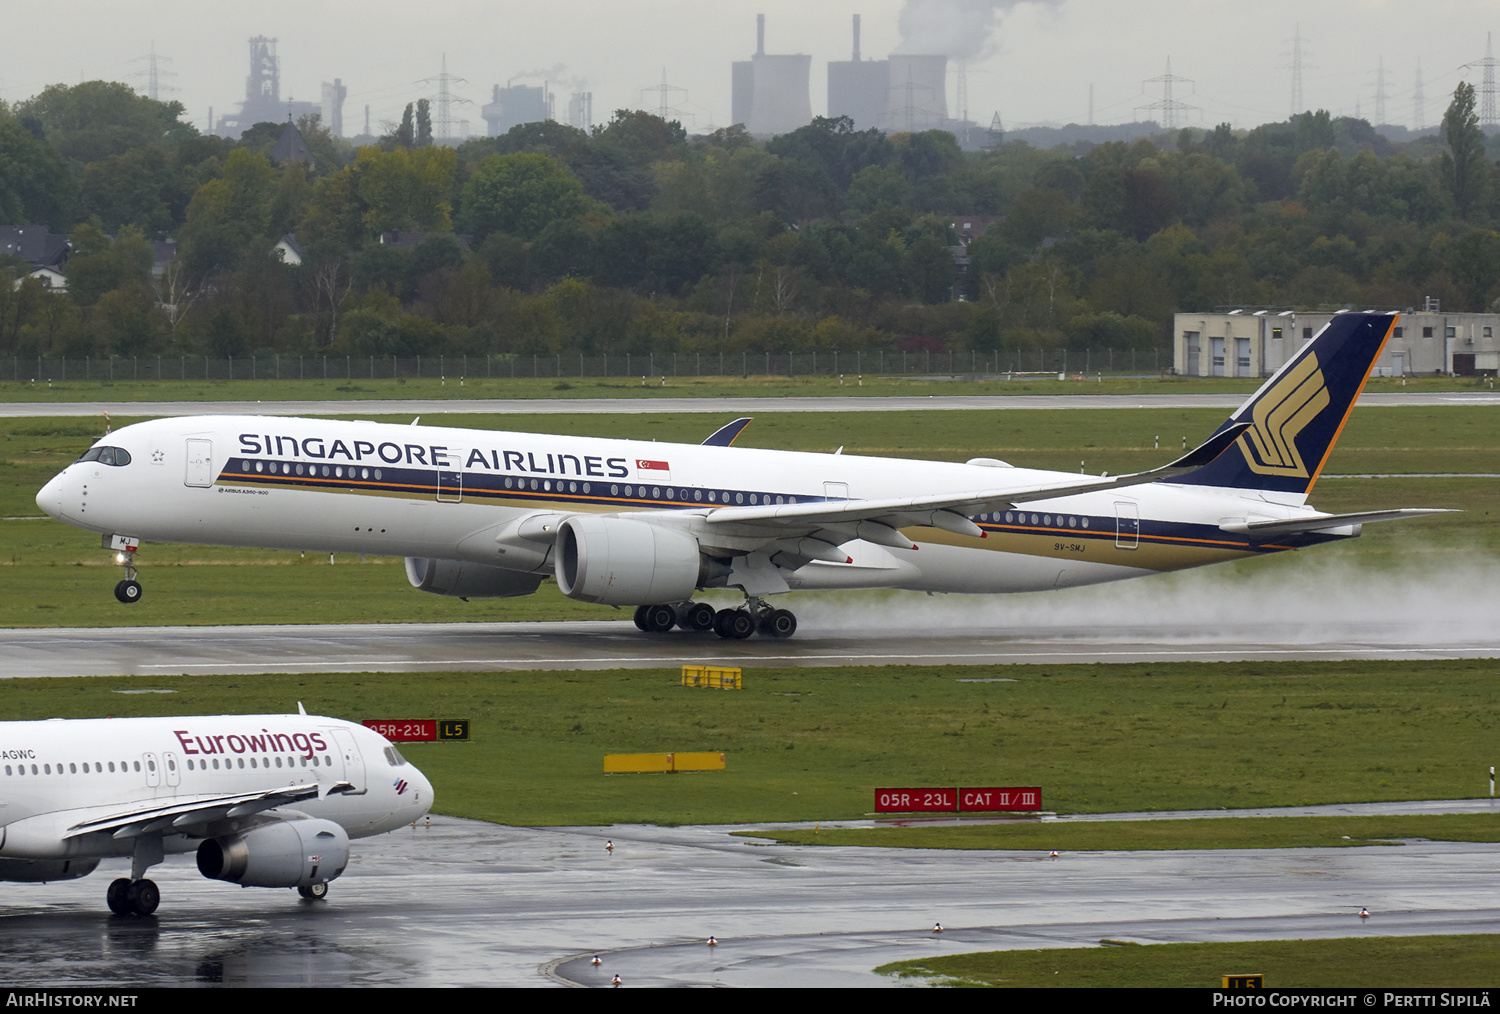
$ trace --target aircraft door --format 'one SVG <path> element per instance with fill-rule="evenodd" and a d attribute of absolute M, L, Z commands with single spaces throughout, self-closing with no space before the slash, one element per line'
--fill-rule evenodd
<path fill-rule="evenodd" d="M 186 443 L 187 459 L 185 481 L 186 485 L 196 487 L 210 487 L 213 483 L 211 440 L 200 438 L 187 438 Z"/>
<path fill-rule="evenodd" d="M 175 753 L 169 751 L 162 754 L 163 773 L 165 780 L 165 784 L 169 787 L 177 787 L 180 783 L 181 778 L 180 773 L 179 761 Z"/>
<path fill-rule="evenodd" d="M 352 736 L 346 730 L 334 728 L 330 731 L 339 749 L 343 767 L 343 779 L 354 786 L 353 794 L 364 794 L 367 790 L 365 766 L 357 744 Z"/>
<path fill-rule="evenodd" d="M 1135 503 L 1121 502 L 1116 502 L 1117 530 L 1116 547 L 1122 549 L 1133 550 L 1137 548 L 1139 543 L 1139 524 L 1138 507 Z"/>
<path fill-rule="evenodd" d="M 161 786 L 161 771 L 156 754 L 148 752 L 142 755 L 141 763 L 147 786 L 155 788 Z"/>
<path fill-rule="evenodd" d="M 443 502 L 461 502 L 463 494 L 463 477 L 462 464 L 468 452 L 467 449 L 455 448 L 447 448 L 444 453 L 447 464 L 438 466 L 438 473 L 436 493 L 436 500 Z"/>

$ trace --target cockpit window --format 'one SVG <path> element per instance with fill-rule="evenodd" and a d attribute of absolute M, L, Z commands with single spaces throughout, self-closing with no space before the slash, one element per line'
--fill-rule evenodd
<path fill-rule="evenodd" d="M 392 767 L 402 766 L 407 763 L 403 757 L 397 751 L 394 746 L 387 745 L 384 749 L 384 751 L 388 764 Z"/>
<path fill-rule="evenodd" d="M 125 466 L 131 462 L 131 455 L 124 448 L 105 446 L 94 446 L 86 451 L 78 460 L 79 462 L 96 461 L 102 464 L 114 466 Z"/>

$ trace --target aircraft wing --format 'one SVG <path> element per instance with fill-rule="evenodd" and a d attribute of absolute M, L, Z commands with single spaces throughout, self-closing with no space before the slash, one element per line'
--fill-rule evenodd
<path fill-rule="evenodd" d="M 1242 423 L 1227 428 L 1176 461 L 1152 470 L 1122 476 L 1048 485 L 1017 485 L 962 492 L 913 497 L 718 508 L 704 517 L 710 525 L 782 529 L 789 535 L 827 526 L 837 536 L 839 528 L 866 522 L 892 529 L 916 525 L 929 526 L 973 537 L 984 537 L 984 533 L 967 516 L 1035 501 L 1171 480 L 1203 466 L 1228 449 L 1251 424 Z M 865 524 L 853 537 L 909 549 L 911 540 L 897 538 L 894 542 Z"/>
<path fill-rule="evenodd" d="M 124 809 L 97 807 L 82 812 L 92 815 L 71 825 L 62 837 L 66 839 L 105 831 L 117 839 L 205 824 L 224 819 L 243 816 L 336 792 L 348 791 L 354 787 L 348 783 L 340 782 L 324 790 L 316 783 L 277 787 L 265 790 L 223 795 L 207 795 L 185 798 L 177 797 L 167 804 L 142 803 Z"/>

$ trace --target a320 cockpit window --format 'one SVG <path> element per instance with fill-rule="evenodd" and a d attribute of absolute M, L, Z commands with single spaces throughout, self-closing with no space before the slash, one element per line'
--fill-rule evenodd
<path fill-rule="evenodd" d="M 407 763 L 404 759 L 393 746 L 388 745 L 383 748 L 386 759 L 389 766 L 394 767 L 402 766 Z"/>
<path fill-rule="evenodd" d="M 106 446 L 95 446 L 86 451 L 78 460 L 79 462 L 97 461 L 102 464 L 114 466 L 125 466 L 131 462 L 131 454 L 123 448 Z"/>

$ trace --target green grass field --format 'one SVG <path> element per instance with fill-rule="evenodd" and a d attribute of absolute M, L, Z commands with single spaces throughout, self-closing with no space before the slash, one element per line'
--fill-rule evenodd
<path fill-rule="evenodd" d="M 1487 790 L 1482 759 L 1492 755 L 1500 696 L 1491 661 L 1006 666 L 1003 682 L 963 682 L 996 675 L 994 667 L 749 668 L 740 692 L 682 688 L 676 670 L 395 674 L 184 676 L 5 680 L 0 698 L 0 720 L 117 715 L 288 712 L 301 700 L 310 712 L 350 719 L 423 717 L 470 719 L 474 738 L 465 744 L 413 744 L 403 750 L 435 783 L 438 812 L 515 824 L 700 823 L 850 819 L 869 814 L 881 786 L 1041 785 L 1045 809 L 1063 812 L 1205 809 L 1480 796 Z M 603 775 L 605 753 L 723 751 L 727 770 L 695 775 Z M 1029 847 L 1107 847 L 1099 843 L 1060 846 L 1052 836 Z M 1069 824 L 1058 835 L 1098 834 Z M 175 690 L 169 694 L 123 694 L 141 688 Z"/>
<path fill-rule="evenodd" d="M 876 972 L 934 985 L 1051 988 L 1104 987 L 1219 988 L 1225 974 L 1263 973 L 1266 988 L 1436 988 L 1493 987 L 1500 958 L 1500 935 L 1382 937 L 1357 935 L 1360 928 L 1352 916 L 1350 938 L 1246 942 L 1138 945 L 1105 940 L 1100 947 L 990 952 L 923 958 L 881 966 Z"/>

